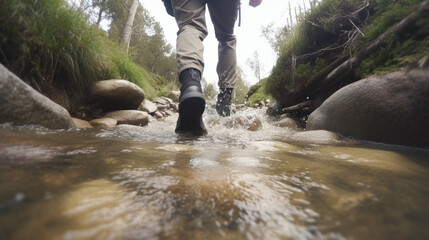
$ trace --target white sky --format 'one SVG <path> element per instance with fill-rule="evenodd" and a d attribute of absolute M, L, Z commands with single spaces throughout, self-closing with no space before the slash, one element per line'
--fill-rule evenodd
<path fill-rule="evenodd" d="M 262 4 L 255 8 L 248 6 L 248 0 L 242 0 L 241 15 L 241 26 L 235 28 L 235 33 L 237 37 L 237 55 L 238 65 L 243 69 L 245 81 L 253 85 L 258 81 L 254 74 L 246 63 L 248 59 L 253 57 L 255 51 L 258 52 L 262 68 L 261 77 L 263 78 L 268 76 L 276 62 L 277 58 L 276 54 L 270 46 L 267 40 L 261 34 L 262 27 L 267 25 L 273 23 L 275 27 L 280 27 L 286 25 L 286 18 L 289 18 L 289 1 L 292 9 L 299 4 L 303 7 L 304 1 L 308 9 L 309 5 L 308 0 L 292 0 L 288 1 L 282 0 L 263 0 Z M 143 5 L 157 21 L 161 23 L 167 41 L 174 47 L 176 46 L 177 26 L 173 17 L 169 16 L 166 12 L 162 0 L 139 0 Z M 209 31 L 209 35 L 204 41 L 205 51 L 204 55 L 205 65 L 203 76 L 208 82 L 217 85 L 217 76 L 216 72 L 217 58 L 217 41 L 214 35 L 214 29 L 207 11 L 206 20 Z"/>

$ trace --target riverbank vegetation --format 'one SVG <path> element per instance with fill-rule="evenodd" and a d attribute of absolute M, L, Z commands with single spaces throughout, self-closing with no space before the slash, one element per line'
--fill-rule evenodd
<path fill-rule="evenodd" d="M 254 94 L 262 95 L 259 98 L 271 96 L 285 107 L 300 103 L 319 95 L 326 97 L 340 87 L 369 75 L 389 72 L 399 68 L 415 67 L 421 59 L 429 56 L 429 31 L 426 25 L 429 19 L 428 11 L 422 11 L 412 14 L 415 10 L 424 0 L 401 0 L 392 2 L 387 0 L 322 0 L 309 11 L 300 15 L 298 24 L 291 28 L 289 22 L 285 20 L 285 27 L 279 31 L 273 45 L 277 46 L 279 58 L 269 77 L 252 87 L 249 93 L 250 99 L 258 99 Z M 393 33 L 370 51 L 362 55 L 362 51 L 386 32 L 411 14 L 409 25 L 405 28 Z M 348 69 L 338 78 L 327 82 L 326 77 L 341 64 L 358 55 L 359 64 Z"/>
<path fill-rule="evenodd" d="M 133 32 L 129 44 L 125 50 L 119 43 L 120 36 L 124 30 L 125 21 L 131 1 L 122 2 L 110 0 L 82 1 L 77 5 L 65 0 L 44 0 L 40 1 L 26 0 L 7 0 L 0 9 L 0 63 L 9 69 L 37 90 L 65 107 L 72 112 L 86 101 L 87 92 L 91 83 L 101 80 L 119 78 L 129 80 L 144 89 L 147 98 L 151 98 L 161 95 L 174 88 L 174 84 L 176 76 L 174 61 L 175 56 L 170 45 L 164 39 L 162 28 L 148 13 L 141 5 L 138 6 Z M 103 18 L 112 21 L 107 31 L 100 28 Z"/>

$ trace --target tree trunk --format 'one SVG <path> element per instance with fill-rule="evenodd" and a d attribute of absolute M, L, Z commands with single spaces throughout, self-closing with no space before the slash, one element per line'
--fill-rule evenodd
<path fill-rule="evenodd" d="M 132 28 L 135 17 L 137 11 L 138 5 L 138 0 L 133 0 L 132 4 L 129 10 L 128 15 L 124 28 L 123 33 L 119 41 L 120 46 L 126 49 L 127 54 L 128 52 L 129 46 L 132 32 Z"/>
<path fill-rule="evenodd" d="M 99 27 L 102 19 L 102 15 L 105 9 L 104 8 L 100 6 L 100 8 L 98 14 L 97 22 L 96 23 L 97 27 Z"/>

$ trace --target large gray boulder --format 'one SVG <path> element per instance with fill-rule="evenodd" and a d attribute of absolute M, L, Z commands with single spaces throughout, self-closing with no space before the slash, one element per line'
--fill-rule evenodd
<path fill-rule="evenodd" d="M 117 110 L 130 109 L 134 110 L 138 108 L 144 99 L 145 95 L 143 90 L 135 84 L 125 80 L 115 79 L 110 80 L 106 80 L 100 81 L 94 84 L 91 89 L 91 97 L 92 101 L 98 104 L 105 109 L 110 110 Z"/>
<path fill-rule="evenodd" d="M 307 129 L 311 130 L 322 129 L 337 132 L 345 136 L 349 136 L 361 139 L 386 143 L 429 148 L 429 71 L 419 70 L 415 70 L 408 72 L 396 72 L 381 76 L 373 76 L 356 82 L 346 86 L 336 92 L 331 96 L 317 109 L 309 116 L 307 123 Z"/>
<path fill-rule="evenodd" d="M 0 63 L 0 123 L 10 122 L 17 125 L 24 125 L 31 124 L 40 125 L 48 128 L 57 129 L 62 129 L 76 127 L 67 110 L 35 90 L 3 66 Z"/>

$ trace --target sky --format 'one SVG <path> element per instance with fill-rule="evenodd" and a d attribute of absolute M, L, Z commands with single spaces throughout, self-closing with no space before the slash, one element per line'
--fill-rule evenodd
<path fill-rule="evenodd" d="M 272 24 L 276 27 L 283 27 L 286 23 L 286 18 L 289 18 L 289 1 L 292 9 L 299 4 L 309 6 L 308 0 L 292 0 L 288 1 L 282 0 L 263 0 L 261 4 L 255 8 L 248 5 L 248 0 L 242 0 L 241 11 L 241 27 L 236 23 L 235 33 L 237 37 L 237 59 L 239 67 L 243 70 L 244 74 L 243 78 L 248 84 L 252 85 L 258 82 L 258 80 L 246 62 L 249 58 L 253 58 L 255 52 L 257 50 L 262 67 L 261 78 L 268 77 L 277 59 L 277 55 L 271 47 L 266 38 L 261 35 L 262 27 Z M 161 23 L 166 40 L 175 48 L 176 44 L 176 38 L 178 29 L 174 18 L 168 15 L 161 0 L 139 0 L 143 5 L 157 21 Z M 217 59 L 217 41 L 214 35 L 214 29 L 209 16 L 208 11 L 206 11 L 206 20 L 209 34 L 203 43 L 205 48 L 204 53 L 205 67 L 203 75 L 207 82 L 217 86 L 217 75 L 216 71 Z"/>

